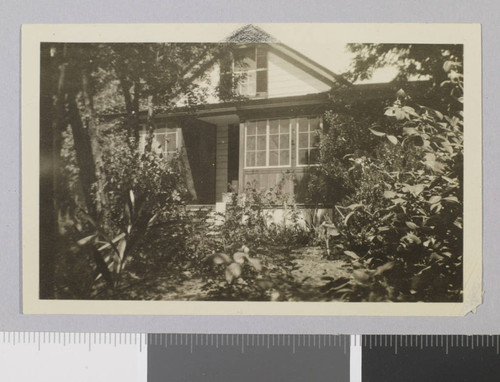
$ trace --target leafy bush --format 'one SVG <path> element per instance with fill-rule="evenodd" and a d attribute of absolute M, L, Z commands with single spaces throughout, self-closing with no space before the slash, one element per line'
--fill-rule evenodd
<path fill-rule="evenodd" d="M 206 259 L 214 263 L 216 268 L 215 275 L 217 276 L 223 269 L 225 282 L 221 282 L 220 278 L 216 277 L 208 280 L 203 289 L 209 290 L 209 296 L 218 300 L 223 299 L 253 299 L 256 297 L 251 294 L 255 294 L 249 283 L 253 281 L 246 279 L 255 276 L 251 273 L 249 268 L 253 268 L 254 272 L 262 272 L 262 266 L 260 260 L 249 256 L 250 249 L 244 245 L 239 251 L 230 256 L 224 253 L 216 253 Z"/>
<path fill-rule="evenodd" d="M 159 252 L 148 252 L 147 256 L 155 256 L 148 261 L 157 262 L 163 257 L 168 257 L 175 253 L 176 230 L 175 226 L 179 221 L 181 211 L 179 207 L 187 197 L 187 191 L 184 185 L 181 163 L 178 156 L 168 158 L 154 152 L 141 152 L 125 144 L 125 139 L 120 140 L 116 132 L 102 145 L 105 149 L 102 154 L 102 166 L 101 170 L 103 179 L 102 225 L 107 228 L 108 235 L 116 238 L 121 235 L 124 239 L 119 239 L 119 243 L 124 247 L 123 253 L 119 253 L 120 260 L 115 259 L 120 268 L 114 268 L 117 274 L 125 264 L 128 256 L 136 252 L 143 255 L 147 252 L 141 250 L 141 246 L 149 246 L 149 232 L 161 230 L 162 234 L 162 242 L 163 250 Z M 117 244 L 118 249 L 122 248 Z"/>
<path fill-rule="evenodd" d="M 276 291 L 276 270 L 271 274 L 262 261 L 269 265 L 274 257 L 284 252 L 289 252 L 291 247 L 308 243 L 311 235 L 301 218 L 299 211 L 290 195 L 283 192 L 284 179 L 272 190 L 259 190 L 255 185 L 249 185 L 244 193 L 231 195 L 226 207 L 226 213 L 209 215 L 200 221 L 200 226 L 188 230 L 193 233 L 192 240 L 188 234 L 186 257 L 194 260 L 189 263 L 195 266 L 193 270 L 205 280 L 204 289 L 208 291 L 209 298 L 227 300 L 265 300 L 276 299 L 285 295 Z M 283 212 L 283 222 L 272 222 L 271 209 L 281 208 Z M 249 247 L 256 255 L 249 256 Z"/>
<path fill-rule="evenodd" d="M 463 230 L 463 124 L 461 116 L 446 117 L 438 111 L 422 106 L 405 104 L 404 100 L 398 99 L 391 107 L 387 108 L 385 114 L 395 121 L 393 128 L 387 131 L 372 128 L 370 133 L 381 141 L 372 157 L 357 157 L 353 174 L 357 187 L 355 193 L 346 198 L 343 204 L 336 207 L 335 223 L 341 234 L 339 239 L 353 257 L 353 282 L 348 285 L 334 285 L 326 290 L 331 296 L 356 301 L 458 301 L 462 300 Z"/>
<path fill-rule="evenodd" d="M 222 224 L 215 227 L 223 242 L 223 248 L 225 252 L 233 252 L 242 245 L 250 246 L 254 248 L 267 247 L 271 245 L 285 245 L 290 246 L 300 244 L 306 244 L 310 237 L 309 231 L 301 218 L 300 213 L 292 196 L 282 191 L 286 178 L 284 177 L 273 189 L 265 190 L 259 190 L 255 184 L 247 186 L 243 194 L 231 194 L 231 199 L 227 206 L 226 212 L 221 218 Z M 282 211 L 281 221 L 273 221 L 272 211 L 277 209 Z"/>
<path fill-rule="evenodd" d="M 323 117 L 323 130 L 317 132 L 320 136 L 320 166 L 313 166 L 309 168 L 307 174 L 308 180 L 307 185 L 306 202 L 316 204 L 334 204 L 339 202 L 348 195 L 353 193 L 358 185 L 353 176 L 353 172 L 360 158 L 372 155 L 376 142 L 375 137 L 367 133 L 367 128 L 374 123 L 382 123 L 386 122 L 373 117 L 373 110 L 378 110 L 379 104 L 377 104 L 367 111 L 355 110 L 347 107 L 341 110 L 331 110 L 326 112 Z"/>
<path fill-rule="evenodd" d="M 77 244 L 78 251 L 88 253 L 90 258 L 97 261 L 89 261 L 87 265 L 95 273 L 94 294 L 108 288 L 114 289 L 118 284 L 124 267 L 129 263 L 136 268 L 141 268 L 141 264 L 157 265 L 177 252 L 179 240 L 176 236 L 180 234 L 177 224 L 182 211 L 180 207 L 186 199 L 187 192 L 184 185 L 181 161 L 178 157 L 166 158 L 153 152 L 140 152 L 127 142 L 125 135 L 119 125 L 103 130 L 100 140 L 101 152 L 98 168 L 98 180 L 95 184 L 92 198 L 95 203 L 98 214 L 97 219 L 89 214 L 81 201 L 81 194 L 79 190 L 78 169 L 72 148 L 71 132 L 66 134 L 61 155 L 67 159 L 62 173 L 74 199 L 67 203 L 73 207 L 68 209 L 70 215 L 66 231 L 69 240 Z M 71 272 L 60 269 L 61 274 Z"/>

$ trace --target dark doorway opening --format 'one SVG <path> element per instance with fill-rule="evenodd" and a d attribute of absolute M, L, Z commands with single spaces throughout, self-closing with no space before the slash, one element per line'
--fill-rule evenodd
<path fill-rule="evenodd" d="M 215 126 L 198 120 L 197 121 L 183 124 L 183 134 L 190 174 L 187 180 L 189 190 L 193 198 L 192 203 L 199 204 L 215 204 L 215 175 L 216 147 L 216 130 Z"/>
<path fill-rule="evenodd" d="M 239 164 L 239 150 L 240 146 L 239 133 L 239 124 L 228 125 L 228 182 L 230 185 L 231 191 L 238 191 Z"/>

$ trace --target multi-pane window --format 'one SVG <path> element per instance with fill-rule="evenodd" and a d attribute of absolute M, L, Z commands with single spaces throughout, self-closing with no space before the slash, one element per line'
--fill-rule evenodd
<path fill-rule="evenodd" d="M 267 51 L 256 47 L 249 47 L 237 51 L 234 56 L 235 58 L 233 72 L 236 78 L 237 84 L 237 94 L 245 96 L 253 96 L 267 93 L 268 83 L 268 74 Z"/>
<path fill-rule="evenodd" d="M 290 158 L 291 154 L 291 135 L 290 120 L 285 119 L 279 120 L 268 120 L 247 122 L 245 129 L 245 165 L 247 168 L 256 167 L 279 167 L 290 166 L 291 162 Z"/>
<path fill-rule="evenodd" d="M 255 122 L 248 122 L 246 128 L 246 167 L 263 167 L 267 166 L 267 121 L 261 121 Z"/>
<path fill-rule="evenodd" d="M 269 120 L 269 166 L 286 166 L 290 165 L 290 124 L 289 120 Z"/>
<path fill-rule="evenodd" d="M 179 140 L 177 128 L 158 127 L 153 134 L 153 139 L 151 149 L 155 152 L 159 154 L 169 157 L 176 153 L 179 148 Z M 147 134 L 144 128 L 140 133 L 139 140 L 139 147 L 141 151 L 145 150 Z"/>
<path fill-rule="evenodd" d="M 153 142 L 153 149 L 158 153 L 164 154 L 168 157 L 176 153 L 178 147 L 177 136 L 177 129 L 167 129 L 163 132 L 155 132 Z"/>
<path fill-rule="evenodd" d="M 319 161 L 320 148 L 319 150 L 321 123 L 320 118 L 317 117 L 313 118 L 299 118 L 297 124 L 297 165 L 301 166 L 306 165 L 317 164 Z"/>

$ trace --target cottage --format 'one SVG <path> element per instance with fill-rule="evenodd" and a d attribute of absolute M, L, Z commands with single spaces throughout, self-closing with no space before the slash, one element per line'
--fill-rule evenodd
<path fill-rule="evenodd" d="M 286 45 L 279 42 L 264 31 L 252 25 L 248 25 L 234 32 L 226 41 L 233 49 L 232 61 L 222 68 L 219 60 L 203 70 L 210 70 L 211 86 L 218 86 L 221 82 L 239 78 L 234 85 L 239 99 L 227 102 L 214 97 L 193 114 L 179 110 L 172 113 L 158 116 L 154 139 L 155 147 L 168 155 L 180 150 L 187 170 L 187 181 L 194 204 L 214 206 L 223 202 L 223 195 L 229 191 L 242 192 L 248 184 L 254 184 L 261 189 L 273 188 L 282 180 L 284 174 L 290 174 L 283 186 L 283 191 L 294 195 L 299 203 L 306 200 L 300 185 L 308 168 L 318 163 L 318 130 L 322 129 L 321 117 L 327 106 L 331 105 L 330 92 L 340 87 L 346 88 L 347 95 L 354 97 L 377 97 L 394 89 L 386 85 L 352 85 L 347 80 Z"/>

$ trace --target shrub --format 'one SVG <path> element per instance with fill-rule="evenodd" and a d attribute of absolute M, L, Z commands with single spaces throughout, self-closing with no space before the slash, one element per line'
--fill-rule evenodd
<path fill-rule="evenodd" d="M 385 301 L 459 301 L 462 297 L 463 234 L 462 229 L 463 199 L 462 195 L 463 129 L 462 118 L 445 116 L 438 111 L 418 105 L 409 106 L 399 99 L 384 114 L 395 120 L 394 128 L 389 131 L 371 129 L 371 134 L 381 140 L 373 157 L 357 157 L 353 175 L 357 185 L 356 192 L 336 208 L 335 223 L 341 233 L 340 239 L 353 257 L 353 282 L 348 286 L 333 286 L 328 291 L 329 295 L 351 300 Z"/>
<path fill-rule="evenodd" d="M 94 286 L 96 291 L 108 287 L 114 288 L 119 284 L 121 273 L 128 263 L 137 268 L 147 264 L 151 265 L 171 256 L 178 251 L 179 239 L 175 236 L 180 233 L 177 227 L 182 209 L 179 208 L 186 198 L 187 193 L 184 185 L 182 167 L 179 157 L 167 158 L 153 152 L 141 152 L 127 141 L 121 129 L 114 127 L 103 129 L 100 139 L 101 154 L 97 172 L 98 180 L 94 186 L 92 197 L 97 208 L 98 218 L 89 216 L 81 200 L 78 179 L 78 171 L 72 149 L 71 133 L 66 134 L 62 155 L 68 159 L 62 172 L 73 196 L 71 214 L 71 227 L 67 229 L 80 251 L 87 252 L 90 258 L 99 259 L 96 263 L 89 261 L 88 266 L 96 275 Z M 61 269 L 61 273 L 68 272 Z"/>
<path fill-rule="evenodd" d="M 354 192 L 358 184 L 353 176 L 353 172 L 360 158 L 372 155 L 376 142 L 375 137 L 367 133 L 367 128 L 379 120 L 373 118 L 373 113 L 370 118 L 360 112 L 347 109 L 343 110 L 331 110 L 326 112 L 323 117 L 324 130 L 316 132 L 320 135 L 320 165 L 309 167 L 307 174 L 308 179 L 307 192 L 307 202 L 315 204 L 335 204 Z"/>
<path fill-rule="evenodd" d="M 391 123 L 373 124 L 369 130 L 372 137 L 376 137 L 379 141 L 371 152 L 361 156 L 355 154 L 351 158 L 350 179 L 355 185 L 355 192 L 349 195 L 337 206 L 334 222 L 339 234 L 336 239 L 352 260 L 352 280 L 328 280 L 323 289 L 327 297 L 355 301 L 461 301 L 463 296 L 463 113 L 461 105 L 463 101 L 463 76 L 461 72 L 461 63 L 457 61 L 448 61 L 442 66 L 449 78 L 440 85 L 449 90 L 452 100 L 449 105 L 444 107 L 448 115 L 431 108 L 412 103 L 403 90 L 397 92 L 397 100 L 385 110 L 385 116 Z"/>
<path fill-rule="evenodd" d="M 204 289 L 209 291 L 209 298 L 221 300 L 266 300 L 275 299 L 286 294 L 277 292 L 275 279 L 265 265 L 272 263 L 274 257 L 284 252 L 289 252 L 292 246 L 308 244 L 310 233 L 305 225 L 291 196 L 283 192 L 284 179 L 272 190 L 258 190 L 255 184 L 249 185 L 243 194 L 232 194 L 225 213 L 205 220 L 204 228 L 199 230 L 190 246 L 196 253 L 195 258 L 209 260 L 204 262 L 198 262 L 198 271 L 205 281 Z M 275 208 L 283 208 L 283 222 L 271 222 L 270 210 Z M 252 248 L 252 256 L 248 253 Z"/>
<path fill-rule="evenodd" d="M 232 194 L 230 203 L 228 203 L 226 212 L 221 218 L 222 224 L 215 227 L 222 240 L 223 250 L 228 253 L 233 252 L 242 245 L 249 246 L 253 248 L 268 247 L 274 245 L 285 245 L 290 246 L 307 243 L 310 237 L 310 233 L 301 216 L 293 196 L 283 191 L 283 185 L 287 179 L 285 175 L 280 182 L 274 188 L 267 190 L 259 190 L 255 184 L 249 184 L 242 194 Z M 283 212 L 281 221 L 273 221 L 272 209 L 279 209 Z"/>

